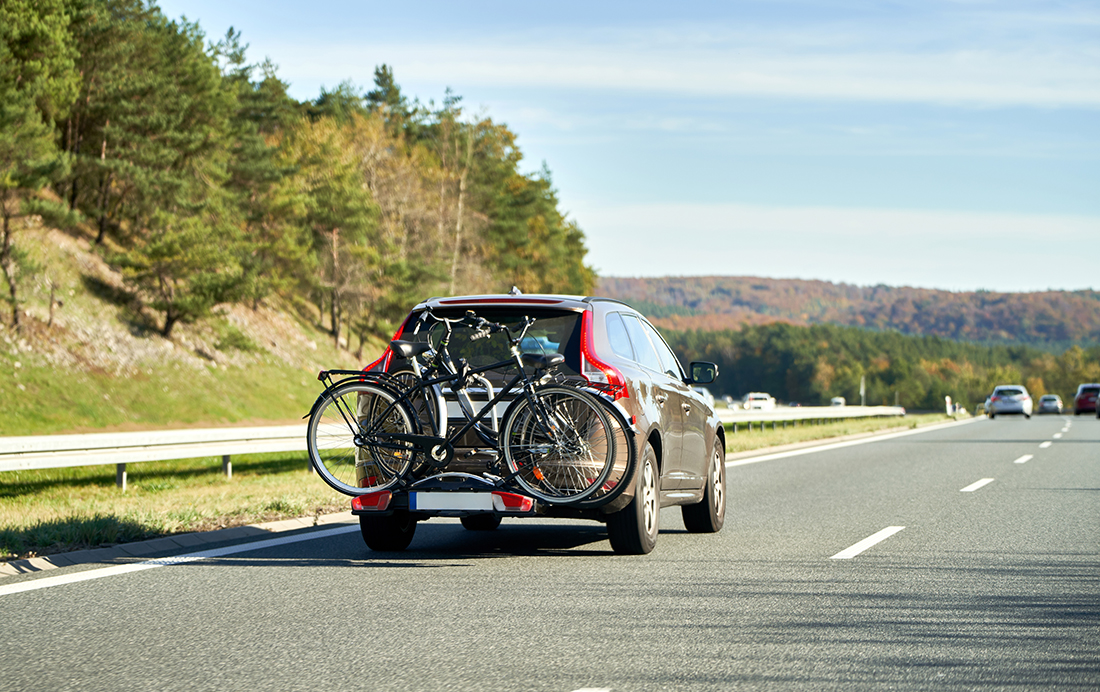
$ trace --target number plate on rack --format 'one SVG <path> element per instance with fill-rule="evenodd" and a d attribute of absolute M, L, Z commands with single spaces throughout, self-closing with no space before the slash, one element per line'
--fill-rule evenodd
<path fill-rule="evenodd" d="M 417 491 L 410 493 L 409 504 L 409 510 L 414 511 L 439 510 L 493 510 L 492 494 L 488 492 L 435 492 Z"/>

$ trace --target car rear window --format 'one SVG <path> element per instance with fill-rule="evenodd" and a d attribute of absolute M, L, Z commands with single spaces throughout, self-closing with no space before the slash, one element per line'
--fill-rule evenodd
<path fill-rule="evenodd" d="M 1100 393 L 1100 387 L 1083 387 L 1081 390 L 1081 394 L 1096 394 Z"/>
<path fill-rule="evenodd" d="M 1057 401 L 1059 397 L 1048 395 L 1044 395 L 1046 396 L 1041 397 L 1041 401 Z"/>
<path fill-rule="evenodd" d="M 559 353 L 566 357 L 565 370 L 575 374 L 580 371 L 580 312 L 509 306 L 505 308 L 479 307 L 474 310 L 477 316 L 515 328 L 528 316 L 536 318 L 536 322 L 530 327 L 520 345 L 521 352 L 547 355 Z M 469 340 L 476 330 L 464 325 L 454 325 L 448 349 L 453 359 L 464 358 L 475 368 L 510 359 L 508 340 L 503 333 L 473 341 Z M 428 320 L 422 325 L 418 325 L 420 314 L 414 314 L 407 321 L 400 338 L 409 341 L 429 341 L 438 348 L 445 331 L 442 323 Z M 450 319 L 464 317 L 467 307 L 453 308 L 433 309 L 433 314 Z"/>
<path fill-rule="evenodd" d="M 997 389 L 995 393 L 999 396 L 1015 396 L 1023 394 L 1023 390 L 1016 388 L 1006 388 L 1002 389 Z"/>

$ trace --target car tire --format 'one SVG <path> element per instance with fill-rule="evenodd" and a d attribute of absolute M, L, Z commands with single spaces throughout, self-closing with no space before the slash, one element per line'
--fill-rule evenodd
<path fill-rule="evenodd" d="M 660 499 L 660 473 L 652 446 L 647 442 L 636 470 L 634 481 L 635 495 L 627 506 L 607 517 L 607 529 L 612 549 L 616 554 L 631 555 L 647 554 L 654 549 L 659 531 Z"/>
<path fill-rule="evenodd" d="M 416 528 L 416 522 L 407 510 L 395 510 L 391 515 L 378 517 L 364 515 L 360 515 L 361 533 L 366 544 L 371 550 L 381 552 L 393 552 L 405 550 L 411 542 Z"/>
<path fill-rule="evenodd" d="M 716 533 L 723 527 L 726 507 L 726 471 L 723 440 L 719 437 L 715 437 L 702 500 L 698 503 L 681 506 L 684 525 L 690 533 Z"/>
<path fill-rule="evenodd" d="M 459 518 L 464 528 L 471 531 L 488 531 L 495 530 L 501 523 L 501 517 L 494 514 L 476 514 Z"/>

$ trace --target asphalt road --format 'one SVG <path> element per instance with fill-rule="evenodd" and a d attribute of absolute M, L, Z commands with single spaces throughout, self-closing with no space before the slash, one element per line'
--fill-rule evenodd
<path fill-rule="evenodd" d="M 1100 420 L 1068 417 L 984 420 L 926 432 L 729 468 L 729 510 L 725 530 L 714 536 L 687 535 L 675 509 L 663 511 L 659 546 L 648 557 L 613 556 L 601 525 L 595 523 L 514 521 L 489 534 L 465 532 L 455 520 L 422 523 L 409 552 L 372 555 L 352 526 L 316 530 L 323 537 L 243 551 L 239 542 L 217 557 L 120 574 L 84 565 L 0 581 L 0 690 L 509 690 L 956 689 L 1100 689 Z M 75 576 L 101 577 L 75 583 L 56 583 Z M 53 586 L 13 593 L 22 584 Z"/>

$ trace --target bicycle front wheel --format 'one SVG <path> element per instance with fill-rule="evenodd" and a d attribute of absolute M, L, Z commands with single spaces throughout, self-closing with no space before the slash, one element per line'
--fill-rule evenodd
<path fill-rule="evenodd" d="M 517 399 L 507 411 L 501 424 L 501 446 L 507 466 L 517 483 L 533 497 L 551 504 L 567 504 L 581 501 L 601 491 L 614 469 L 615 439 L 611 422 L 599 401 L 589 394 L 569 387 L 551 386 L 536 389 L 534 406 L 525 396 Z"/>
<path fill-rule="evenodd" d="M 392 439 L 392 434 L 417 434 L 419 430 L 414 416 L 402 401 L 388 389 L 368 382 L 351 382 L 326 392 L 315 407 L 307 427 L 307 446 L 312 464 L 326 483 L 339 492 L 354 496 L 388 488 L 396 484 L 408 471 L 415 461 L 415 450 L 409 442 Z"/>

